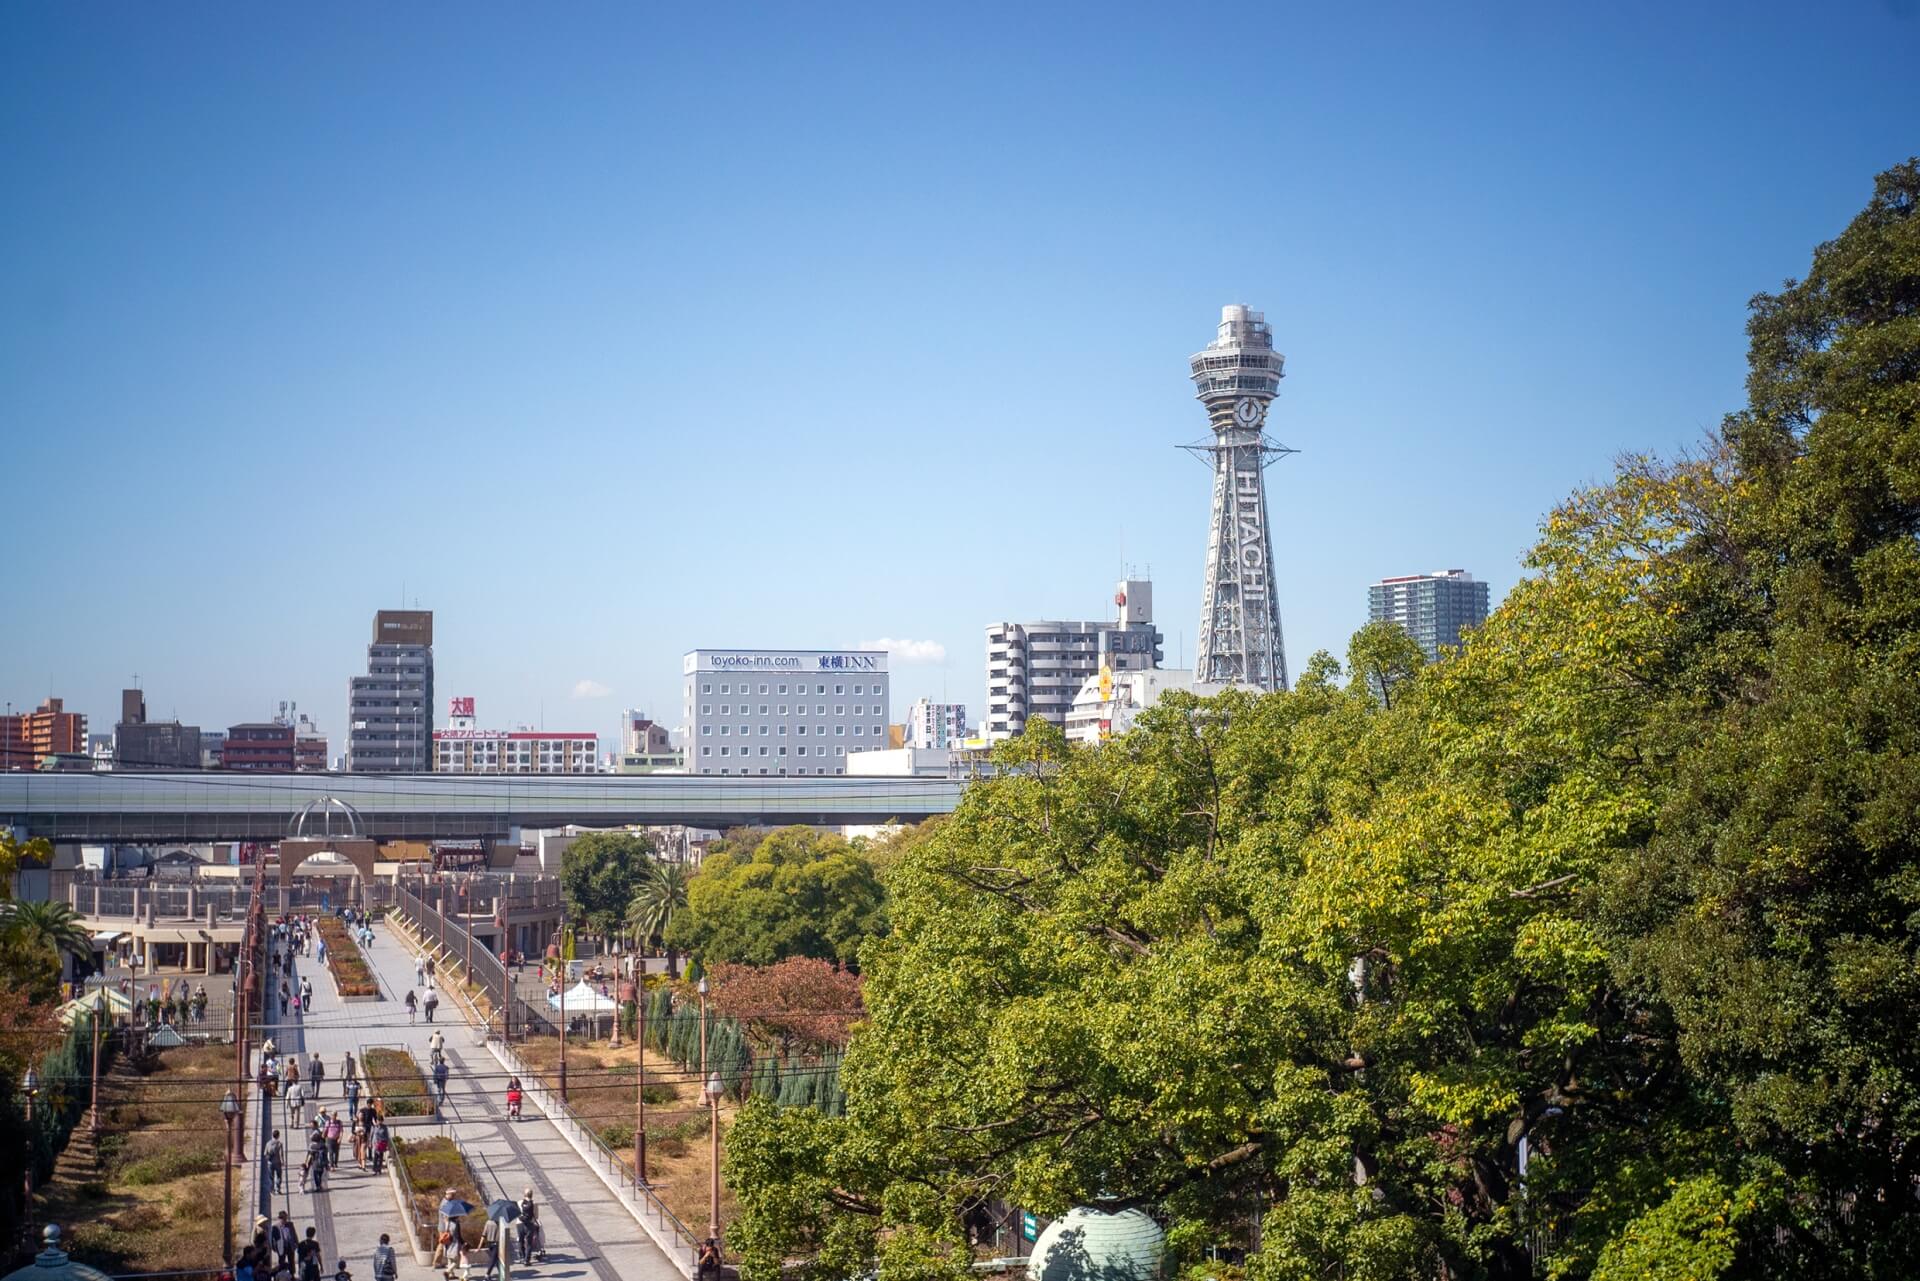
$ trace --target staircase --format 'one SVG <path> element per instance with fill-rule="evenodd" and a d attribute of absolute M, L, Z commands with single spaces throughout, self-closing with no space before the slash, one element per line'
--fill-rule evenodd
<path fill-rule="evenodd" d="M 57 1160 L 50 1184 L 70 1189 L 99 1180 L 100 1164 L 89 1117 L 83 1114 Z M 116 1054 L 109 1069 L 101 1079 L 101 1095 L 104 1100 L 129 1095 L 142 1079 L 142 1074 L 126 1055 Z"/>

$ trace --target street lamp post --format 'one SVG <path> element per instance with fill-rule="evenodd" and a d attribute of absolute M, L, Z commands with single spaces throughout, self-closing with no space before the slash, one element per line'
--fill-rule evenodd
<path fill-rule="evenodd" d="M 227 1162 L 224 1167 L 222 1237 L 223 1247 L 223 1259 L 230 1267 L 233 1261 L 232 1230 L 232 1164 Z M 228 1133 L 229 1148 L 233 1146 L 234 1125 L 240 1110 L 234 1091 L 229 1088 L 220 1106 Z"/>
<path fill-rule="evenodd" d="M 91 1081 L 90 1132 L 97 1145 L 100 1133 L 99 1094 L 100 1059 L 102 1036 L 102 1023 L 105 1012 L 105 997 L 97 989 L 94 1001 L 92 1070 Z"/>
<path fill-rule="evenodd" d="M 39 1079 L 34 1068 L 29 1065 L 22 1082 L 25 1094 L 25 1114 L 29 1136 L 25 1164 L 25 1200 L 24 1219 L 31 1224 L 34 1175 L 34 1163 L 37 1156 L 38 1145 L 33 1139 L 34 1102 L 39 1085 Z"/>
<path fill-rule="evenodd" d="M 719 1102 L 724 1089 L 720 1075 L 716 1072 L 707 1077 L 705 1087 L 710 1109 L 710 1158 L 711 1162 L 709 1239 L 717 1243 L 719 1239 L 720 1185 Z"/>
<path fill-rule="evenodd" d="M 720 1186 L 719 1155 L 718 1105 L 722 1087 L 718 1072 L 708 1072 L 708 1006 L 709 983 L 704 974 L 697 985 L 700 1003 L 700 1052 L 701 1074 L 710 1110 L 710 1133 L 711 1157 L 709 1239 L 717 1242 L 719 1235 L 719 1192 Z"/>
<path fill-rule="evenodd" d="M 646 1167 L 645 1089 L 646 1082 L 645 1057 L 647 1044 L 646 1031 L 646 995 L 642 971 L 636 971 L 635 998 L 637 1016 L 635 1041 L 637 1068 L 635 1143 L 636 1153 L 636 1180 L 642 1186 L 647 1184 Z"/>

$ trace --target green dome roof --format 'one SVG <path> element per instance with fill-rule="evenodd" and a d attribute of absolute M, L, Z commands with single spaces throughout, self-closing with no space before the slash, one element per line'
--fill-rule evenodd
<path fill-rule="evenodd" d="M 1097 1207 L 1079 1206 L 1049 1224 L 1036 1241 L 1027 1271 L 1031 1281 L 1159 1281 L 1165 1248 L 1165 1234 L 1149 1215 L 1137 1209 L 1111 1211 Z"/>

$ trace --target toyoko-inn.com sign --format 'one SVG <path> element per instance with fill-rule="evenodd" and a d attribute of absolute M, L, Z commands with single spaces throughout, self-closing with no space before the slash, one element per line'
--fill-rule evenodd
<path fill-rule="evenodd" d="M 708 672 L 714 673 L 749 672 L 800 674 L 840 673 L 845 674 L 877 674 L 887 672 L 885 651 L 798 651 L 696 650 L 684 655 L 683 673 Z"/>

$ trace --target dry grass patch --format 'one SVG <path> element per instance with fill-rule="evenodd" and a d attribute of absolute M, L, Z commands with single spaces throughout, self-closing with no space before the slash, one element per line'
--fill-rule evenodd
<path fill-rule="evenodd" d="M 136 1082 L 112 1077 L 102 1081 L 101 1173 L 97 1181 L 48 1188 L 39 1217 L 71 1226 L 65 1244 L 74 1259 L 114 1274 L 219 1266 L 222 1238 L 218 1208 L 222 1199 L 226 1124 L 217 1100 L 233 1085 L 234 1057 L 230 1047 L 198 1046 L 165 1050 L 136 1065 L 143 1073 Z M 236 1193 L 244 1180 L 236 1168 Z"/>
<path fill-rule="evenodd" d="M 385 1115 L 389 1117 L 430 1116 L 433 1110 L 428 1084 L 412 1055 L 406 1051 L 389 1048 L 376 1047 L 366 1049 L 361 1056 L 362 1074 L 366 1079 L 370 1096 L 383 1102 Z"/>

